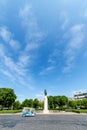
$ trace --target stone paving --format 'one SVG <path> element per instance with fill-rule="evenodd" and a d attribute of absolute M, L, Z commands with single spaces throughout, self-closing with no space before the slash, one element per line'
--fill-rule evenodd
<path fill-rule="evenodd" d="M 87 115 L 73 114 L 75 115 L 69 114 L 51 114 L 43 115 L 38 114 L 34 117 L 23 117 L 19 114 L 20 115 L 0 115 L 0 130 L 86 130 L 87 128 Z"/>

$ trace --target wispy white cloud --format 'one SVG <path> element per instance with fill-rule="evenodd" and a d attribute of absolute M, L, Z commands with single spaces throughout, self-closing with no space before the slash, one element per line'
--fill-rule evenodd
<path fill-rule="evenodd" d="M 25 75 L 26 71 L 27 70 L 19 66 L 19 64 L 15 63 L 11 57 L 4 56 L 4 62 L 7 67 L 12 71 L 14 70 L 14 72 L 21 76 Z"/>
<path fill-rule="evenodd" d="M 54 66 L 50 66 L 48 67 L 43 69 L 39 74 L 40 75 L 45 75 L 52 71 L 52 69 L 53 71 L 55 67 Z"/>
<path fill-rule="evenodd" d="M 0 64 L 0 73 L 1 73 L 5 76 L 14 84 L 15 82 L 15 85 L 21 87 L 25 87 L 31 90 L 32 89 L 34 88 L 30 86 L 31 81 L 32 83 L 32 78 L 30 74 L 29 73 L 27 77 L 27 69 L 23 67 L 26 67 L 24 66 L 20 65 L 16 63 L 10 58 L 5 56 L 6 57 L 0 57 L 1 58 L 3 59 L 3 62 L 0 63 L 4 66 L 1 66 Z M 21 62 L 19 63 L 21 64 Z"/>
<path fill-rule="evenodd" d="M 66 30 L 66 28 L 69 24 L 69 17 L 67 12 L 64 11 L 60 13 L 60 19 L 62 22 L 61 28 L 64 30 L 65 28 Z"/>
<path fill-rule="evenodd" d="M 36 53 L 38 49 L 42 46 L 42 42 L 45 36 L 46 38 L 46 36 L 41 30 L 39 27 L 36 16 L 33 11 L 33 6 L 30 4 L 26 4 L 28 5 L 24 5 L 24 7 L 20 9 L 19 15 L 21 20 L 21 24 L 25 32 L 25 47 L 23 52 L 24 56 L 26 55 L 28 59 L 29 58 L 28 62 L 29 60 L 29 65 L 30 65 L 35 62 L 35 58 L 37 55 L 37 53 Z M 21 60 L 21 57 L 20 58 Z M 25 59 L 26 61 L 26 58 Z"/>
<path fill-rule="evenodd" d="M 32 26 L 34 22 L 33 23 L 34 19 L 33 21 L 32 14 L 32 10 L 31 12 L 32 6 L 30 4 L 26 4 L 23 8 L 20 9 L 19 15 L 22 20 L 22 25 L 25 27 L 30 26 L 30 22 L 31 24 Z M 32 19 L 29 20 L 29 18 L 32 18 Z M 29 25 L 28 23 L 29 22 Z"/>
<path fill-rule="evenodd" d="M 13 72 L 13 71 L 19 75 L 24 75 L 25 71 L 26 72 L 24 68 L 25 66 L 20 67 L 18 63 L 20 61 L 16 62 L 15 62 L 13 58 L 9 56 L 8 57 L 8 53 L 6 53 L 7 49 L 3 44 L 0 44 L 0 55 L 1 61 L 0 62 L 11 71 Z M 21 62 L 20 63 L 21 65 Z"/>
<path fill-rule="evenodd" d="M 32 51 L 39 48 L 41 44 L 41 40 L 42 42 L 44 35 L 45 37 L 44 32 L 43 34 L 39 27 L 37 20 L 33 12 L 33 8 L 32 5 L 28 4 L 26 5 L 22 8 L 21 9 L 19 13 L 22 25 L 24 28 L 25 32 L 25 36 L 26 40 L 25 39 L 26 43 L 26 49 L 24 50 L 28 51 Z"/>
<path fill-rule="evenodd" d="M 24 53 L 20 55 L 19 58 L 19 62 L 16 64 L 19 65 L 21 67 L 27 67 L 28 66 L 29 68 L 29 65 L 31 61 L 31 60 L 30 56 L 25 53 Z"/>
<path fill-rule="evenodd" d="M 0 72 L 5 75 L 5 76 L 10 78 L 12 81 L 14 79 L 11 73 L 6 69 L 0 69 Z"/>
<path fill-rule="evenodd" d="M 33 87 L 28 85 L 31 81 L 32 83 L 32 75 L 29 70 L 30 70 L 30 65 L 32 64 L 32 60 L 33 60 L 31 52 L 35 52 L 41 45 L 41 41 L 43 40 L 44 35 L 40 29 L 38 25 L 37 21 L 34 15 L 32 10 L 32 6 L 29 4 L 28 4 L 21 8 L 20 13 L 19 13 L 22 26 L 25 32 L 25 39 L 24 48 L 22 50 L 20 49 L 21 45 L 19 41 L 15 39 L 15 37 L 14 33 L 11 32 L 8 27 L 4 26 L 0 27 L 0 36 L 2 43 L 0 45 L 1 46 L 0 51 L 0 59 L 1 59 L 0 63 L 3 65 L 1 69 L 0 67 L 0 72 L 4 75 L 9 78 L 14 82 L 17 80 L 18 81 L 14 84 L 21 84 L 23 86 L 25 86 L 30 89 L 33 89 Z M 17 60 L 14 59 L 16 58 L 12 56 L 15 55 L 10 52 L 9 53 L 9 48 L 18 50 L 17 55 L 18 55 Z M 5 46 L 6 45 L 10 46 L 9 47 Z"/>
<path fill-rule="evenodd" d="M 22 67 L 20 67 L 18 63 L 14 62 L 14 61 L 10 56 L 9 57 L 5 51 L 6 50 L 4 45 L 0 45 L 0 53 L 1 51 L 0 55 L 1 61 L 0 61 L 2 65 L 3 63 L 3 67 L 4 67 L 7 68 L 8 68 L 9 72 L 9 74 L 7 74 L 7 70 L 6 73 L 4 71 L 5 71 L 4 68 L 3 69 L 3 72 L 5 75 L 11 75 L 11 72 L 13 74 L 14 72 L 14 76 L 16 73 L 16 75 L 20 75 L 23 76 L 26 72 L 26 70 Z M 1 69 L 2 71 L 2 68 Z M 13 77 L 13 76 L 12 75 L 12 77 Z"/>
<path fill-rule="evenodd" d="M 20 45 L 19 41 L 12 39 L 10 39 L 9 44 L 12 48 L 17 50 L 20 49 Z"/>
<path fill-rule="evenodd" d="M 25 53 L 24 54 L 19 51 L 17 59 L 17 61 L 16 61 L 14 56 L 13 58 L 11 51 L 10 53 L 9 48 L 10 47 L 6 46 L 5 45 L 2 41 L 2 43 L 0 43 L 0 73 L 1 73 L 5 76 L 9 78 L 11 82 L 15 82 L 15 84 L 21 84 L 19 85 L 29 87 L 28 84 L 28 83 L 32 82 L 30 80 L 31 76 L 29 73 L 28 75 L 28 79 L 27 76 L 26 77 L 27 73 L 28 72 L 30 71 L 27 68 L 29 61 L 29 57 L 28 55 L 24 55 Z M 3 39 L 3 40 L 7 42 L 7 43 L 6 44 L 14 44 L 14 42 L 19 42 L 17 41 L 14 39 L 14 40 L 10 37 L 13 37 L 9 34 L 11 34 L 11 32 L 6 30 L 2 31 L 0 29 L 1 34 L 0 32 L 1 35 L 0 35 Z M 10 42 L 12 43 L 8 43 L 8 42 Z M 11 47 L 13 48 L 15 47 L 12 47 L 13 45 Z M 30 88 L 31 90 L 31 87 Z"/>
<path fill-rule="evenodd" d="M 14 49 L 19 49 L 20 45 L 19 41 L 15 40 L 13 37 L 13 33 L 9 31 L 7 27 L 5 26 L 1 26 L 0 29 L 0 36 L 3 40 L 5 42 L 9 45 Z"/>
<path fill-rule="evenodd" d="M 5 48 L 3 44 L 1 42 L 0 45 L 0 56 L 3 56 L 5 51 Z"/>
<path fill-rule="evenodd" d="M 55 45 L 55 47 L 52 53 L 49 55 L 48 62 L 49 63 L 52 65 L 54 65 L 58 63 L 58 58 L 59 58 L 61 54 L 61 50 L 58 49 L 58 46 Z"/>
<path fill-rule="evenodd" d="M 3 40 L 7 42 L 9 42 L 11 38 L 11 34 L 12 36 L 11 32 L 6 28 L 8 27 L 3 26 L 5 27 L 0 27 L 0 35 Z"/>
<path fill-rule="evenodd" d="M 44 36 L 45 36 L 42 32 L 39 27 L 36 19 L 34 15 L 32 9 L 32 7 L 29 3 L 22 8 L 21 9 L 19 14 L 20 16 L 21 23 L 25 33 L 25 41 L 23 50 L 19 50 L 21 45 L 19 41 L 17 41 L 14 37 L 14 35 L 6 26 L 0 27 L 0 36 L 4 42 L 6 44 L 10 46 L 12 48 L 10 49 L 15 49 L 19 51 L 17 55 L 18 55 L 17 60 L 16 62 L 9 51 L 9 56 L 8 53 L 8 48 L 6 48 L 3 44 L 3 47 L 2 47 L 4 51 L 3 52 L 1 48 L 2 55 L 0 54 L 3 63 L 2 64 L 4 65 L 2 69 L 0 70 L 2 73 L 3 74 L 8 77 L 12 79 L 10 80 L 16 81 L 17 79 L 18 83 L 16 84 L 21 84 L 23 86 L 29 87 L 30 90 L 35 88 L 32 88 L 34 87 L 27 85 L 31 83 L 32 81 L 32 76 L 29 70 L 30 70 L 30 66 L 32 63 L 33 57 L 32 59 L 32 54 L 35 54 L 30 52 L 35 52 L 41 45 L 41 41 L 42 41 Z M 8 71 L 5 70 L 8 69 Z M 28 78 L 27 76 L 28 73 Z"/>
<path fill-rule="evenodd" d="M 78 24 L 80 25 L 76 25 L 71 28 L 68 34 L 69 35 L 69 39 L 70 39 L 67 45 L 66 49 L 64 53 L 66 61 L 66 65 L 63 69 L 63 72 L 66 73 L 70 71 L 73 67 L 75 60 L 78 54 L 78 53 L 83 45 L 84 44 L 83 40 L 84 42 L 84 35 L 85 37 L 84 30 L 85 25 L 83 24 Z"/>
<path fill-rule="evenodd" d="M 25 51 L 32 51 L 36 49 L 38 49 L 39 46 L 38 43 L 32 42 L 32 44 L 30 44 L 30 43 L 26 45 Z"/>
<path fill-rule="evenodd" d="M 62 25 L 62 29 L 65 29 L 69 22 L 69 19 L 66 18 L 64 21 L 64 23 Z"/>

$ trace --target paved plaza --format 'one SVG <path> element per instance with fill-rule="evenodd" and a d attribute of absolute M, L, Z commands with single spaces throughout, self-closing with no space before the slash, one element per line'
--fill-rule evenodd
<path fill-rule="evenodd" d="M 36 117 L 23 117 L 20 115 L 0 115 L 0 130 L 86 130 L 87 128 L 87 115 L 79 115 L 81 114 L 75 115 L 64 115 L 58 114 L 60 115 L 55 115 L 51 114 L 53 115 L 36 115 Z"/>

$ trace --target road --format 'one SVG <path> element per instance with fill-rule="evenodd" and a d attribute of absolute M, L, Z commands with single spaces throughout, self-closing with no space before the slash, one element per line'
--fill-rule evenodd
<path fill-rule="evenodd" d="M 21 117 L 21 115 L 0 115 L 0 130 L 86 130 L 87 128 L 87 115 L 36 115 L 36 117 Z"/>

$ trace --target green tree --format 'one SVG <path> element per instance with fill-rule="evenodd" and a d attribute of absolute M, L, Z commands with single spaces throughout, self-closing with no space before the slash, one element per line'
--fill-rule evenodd
<path fill-rule="evenodd" d="M 49 108 L 52 109 L 57 109 L 58 107 L 62 107 L 66 105 L 67 105 L 68 101 L 68 98 L 65 96 L 49 96 L 48 99 Z"/>
<path fill-rule="evenodd" d="M 32 108 L 33 108 L 33 99 L 29 99 L 28 102 L 28 106 Z"/>
<path fill-rule="evenodd" d="M 13 103 L 14 103 L 16 98 L 16 94 L 15 94 L 13 89 L 11 88 L 0 88 L 0 98 L 1 102 L 0 100 L 0 105 L 2 105 L 2 107 L 8 107 L 8 108 L 12 107 Z"/>
<path fill-rule="evenodd" d="M 28 99 L 26 99 L 22 102 L 22 106 L 25 107 L 29 107 L 28 102 L 29 102 Z"/>
<path fill-rule="evenodd" d="M 54 109 L 54 105 L 53 96 L 48 96 L 48 103 L 49 109 Z"/>
<path fill-rule="evenodd" d="M 82 104 L 82 100 L 78 100 L 76 101 L 77 107 L 77 108 L 81 108 Z"/>
<path fill-rule="evenodd" d="M 39 101 L 39 109 L 43 109 L 44 105 L 44 102 L 43 101 Z"/>
<path fill-rule="evenodd" d="M 55 109 L 60 106 L 60 96 L 54 96 L 53 99 L 54 109 Z"/>
<path fill-rule="evenodd" d="M 60 99 L 59 103 L 60 101 L 60 106 L 64 106 L 67 105 L 68 101 L 68 98 L 66 96 L 61 96 Z"/>
<path fill-rule="evenodd" d="M 76 101 L 71 100 L 68 102 L 68 106 L 72 108 L 76 108 L 77 105 Z"/>
<path fill-rule="evenodd" d="M 20 102 L 19 101 L 15 101 L 13 105 L 13 109 L 19 110 L 17 109 L 22 109 L 22 106 Z"/>
<path fill-rule="evenodd" d="M 33 105 L 33 99 L 26 99 L 22 102 L 22 106 L 25 107 L 31 107 L 32 109 Z"/>
<path fill-rule="evenodd" d="M 0 87 L 0 105 L 4 104 L 3 103 L 3 91 Z"/>
<path fill-rule="evenodd" d="M 34 99 L 33 103 L 33 107 L 36 109 L 40 108 L 39 107 L 39 101 L 36 97 L 36 99 Z"/>
<path fill-rule="evenodd" d="M 84 106 L 84 108 L 87 108 L 87 99 L 83 99 L 82 102 L 82 106 Z"/>

